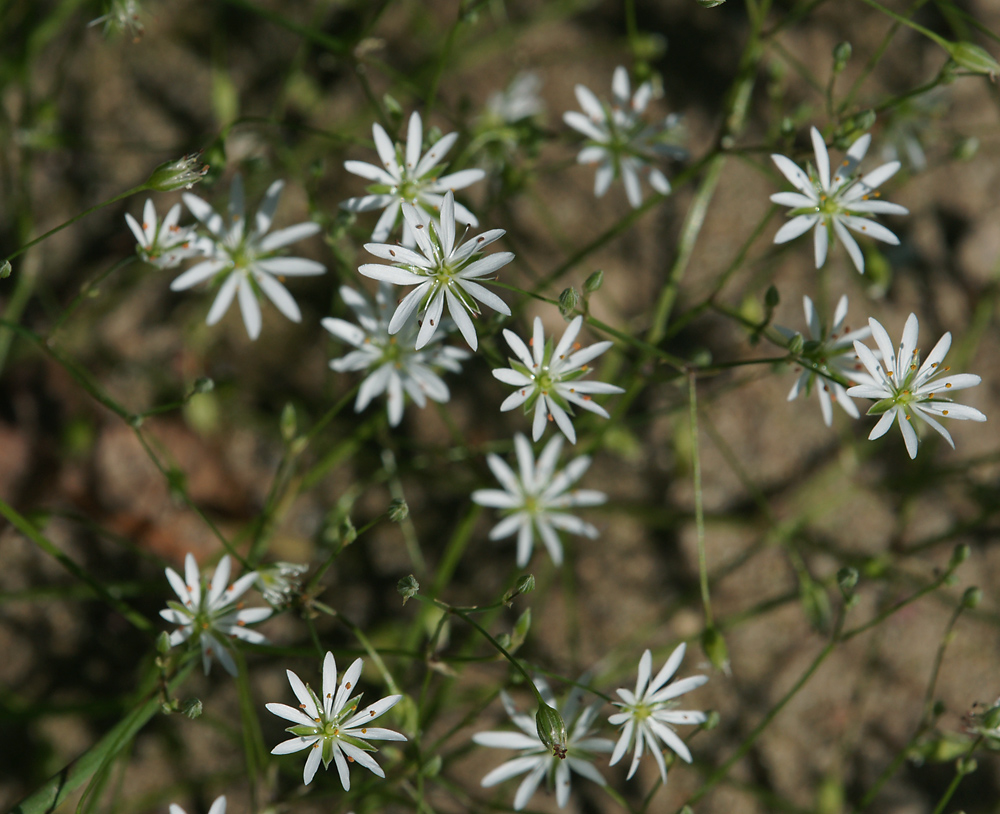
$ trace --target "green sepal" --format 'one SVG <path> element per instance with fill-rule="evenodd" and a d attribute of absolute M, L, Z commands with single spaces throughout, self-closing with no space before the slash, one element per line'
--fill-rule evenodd
<path fill-rule="evenodd" d="M 896 400 L 893 398 L 886 398 L 878 401 L 869 407 L 866 415 L 881 415 L 887 412 L 894 407 L 898 406 Z"/>

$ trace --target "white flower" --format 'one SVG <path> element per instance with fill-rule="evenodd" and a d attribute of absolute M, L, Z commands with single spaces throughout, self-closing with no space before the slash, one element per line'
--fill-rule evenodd
<path fill-rule="evenodd" d="M 417 285 L 415 289 L 402 299 L 388 324 L 388 334 L 398 334 L 416 310 L 421 321 L 415 345 L 418 350 L 428 344 L 440 325 L 445 304 L 459 331 L 473 350 L 478 348 L 478 339 L 471 317 L 480 315 L 478 301 L 507 316 L 512 313 L 502 299 L 475 280 L 495 272 L 514 258 L 511 252 L 498 252 L 478 258 L 479 251 L 506 234 L 502 229 L 491 230 L 463 243 L 456 243 L 456 212 L 453 194 L 450 190 L 443 198 L 440 220 L 434 220 L 422 210 L 408 204 L 402 206 L 404 218 L 413 230 L 419 252 L 398 245 L 384 244 L 365 244 L 367 252 L 396 265 L 364 264 L 358 268 L 363 276 L 398 285 Z"/>
<path fill-rule="evenodd" d="M 335 318 L 324 318 L 322 326 L 336 337 L 354 346 L 356 350 L 330 362 L 330 367 L 337 372 L 364 370 L 371 371 L 360 387 L 355 404 L 355 412 L 362 412 L 374 397 L 387 391 L 389 424 L 396 427 L 402 419 L 405 393 L 421 408 L 425 407 L 428 399 L 445 404 L 450 398 L 450 391 L 434 368 L 438 368 L 457 373 L 461 371 L 461 362 L 471 356 L 466 350 L 438 344 L 445 334 L 438 334 L 421 351 L 414 348 L 418 326 L 412 313 L 396 335 L 389 335 L 390 313 L 395 304 L 394 287 L 387 283 L 380 283 L 374 308 L 365 296 L 346 286 L 340 288 L 341 299 L 356 312 L 360 326 Z"/>
<path fill-rule="evenodd" d="M 168 600 L 169 608 L 159 611 L 162 618 L 181 627 L 170 635 L 170 646 L 175 646 L 191 638 L 200 643 L 204 672 L 208 675 L 214 655 L 230 675 L 237 676 L 237 667 L 229 651 L 230 640 L 238 639 L 255 644 L 267 643 L 267 638 L 245 626 L 266 620 L 272 613 L 271 608 L 241 608 L 236 601 L 258 580 L 255 572 L 246 573 L 227 588 L 231 570 L 230 555 L 224 555 L 220 560 L 211 579 L 206 585 L 192 554 L 188 553 L 185 559 L 185 576 L 183 580 L 171 567 L 165 570 L 167 579 L 181 602 Z"/>
<path fill-rule="evenodd" d="M 834 323 L 829 332 L 820 321 L 812 301 L 807 295 L 803 297 L 805 315 L 809 328 L 810 340 L 804 343 L 800 358 L 807 362 L 788 395 L 788 401 L 792 401 L 805 392 L 807 396 L 820 379 L 819 386 L 815 387 L 819 399 L 824 422 L 828 427 L 832 425 L 831 393 L 845 412 L 853 418 L 859 418 L 858 408 L 848 396 L 843 386 L 831 377 L 838 376 L 853 384 L 872 381 L 863 370 L 853 347 L 853 341 L 869 337 L 872 331 L 867 327 L 849 332 L 844 326 L 848 308 L 848 299 L 845 294 L 839 300 L 834 316 Z M 789 340 L 798 335 L 795 331 L 776 325 L 776 330 Z M 832 376 L 821 376 L 821 372 Z"/>
<path fill-rule="evenodd" d="M 649 162 L 666 157 L 684 159 L 687 151 L 665 141 L 680 122 L 676 115 L 667 116 L 662 123 L 646 125 L 643 115 L 653 95 L 651 82 L 643 82 L 630 99 L 630 80 L 625 67 L 619 66 L 614 71 L 612 85 L 613 100 L 610 106 L 604 104 L 587 88 L 579 83 L 575 87 L 575 95 L 584 112 L 570 111 L 563 114 L 564 123 L 589 138 L 590 142 L 578 155 L 577 162 L 584 164 L 598 164 L 595 180 L 594 195 L 603 196 L 614 178 L 621 174 L 629 204 L 634 208 L 642 203 L 640 172 L 645 173 L 649 183 L 659 194 L 667 194 L 672 190 L 666 176 Z"/>
<path fill-rule="evenodd" d="M 951 367 L 940 367 L 952 343 L 950 332 L 944 333 L 921 366 L 918 344 L 918 319 L 912 312 L 905 324 L 898 353 L 893 350 L 891 339 L 881 324 L 873 318 L 868 319 L 872 333 L 881 355 L 882 363 L 869 348 L 860 342 L 854 341 L 855 351 L 872 377 L 873 382 L 852 387 L 846 392 L 850 397 L 878 399 L 867 414 L 882 416 L 869 435 L 869 440 L 877 439 L 888 431 L 896 418 L 908 453 L 912 460 L 917 455 L 918 439 L 910 420 L 915 416 L 937 431 L 954 449 L 954 443 L 949 433 L 933 416 L 984 422 L 988 419 L 977 409 L 952 402 L 945 394 L 981 384 L 981 377 L 971 374 L 958 374 L 935 379 L 940 373 L 949 371 Z"/>
<path fill-rule="evenodd" d="M 611 758 L 610 765 L 615 765 L 634 744 L 634 753 L 627 780 L 634 775 L 644 751 L 648 748 L 657 763 L 663 783 L 667 778 L 666 766 L 662 752 L 663 747 L 668 747 L 688 763 L 692 762 L 692 756 L 687 746 L 671 727 L 677 724 L 701 724 L 707 720 L 705 713 L 698 711 L 676 710 L 673 699 L 707 683 L 707 676 L 699 675 L 668 683 L 682 662 L 686 647 L 682 642 L 673 652 L 659 673 L 651 681 L 652 655 L 647 649 L 640 660 L 635 693 L 623 688 L 616 690 L 622 702 L 614 702 L 622 711 L 609 716 L 610 724 L 622 726 L 622 731 Z"/>
<path fill-rule="evenodd" d="M 769 198 L 775 203 L 793 208 L 789 214 L 794 216 L 775 234 L 774 243 L 779 244 L 792 240 L 814 227 L 814 250 L 816 267 L 820 268 L 825 263 L 831 230 L 843 244 L 859 272 L 864 272 L 864 256 L 848 228 L 893 245 L 900 244 L 896 235 L 868 216 L 879 214 L 909 214 L 904 206 L 880 200 L 875 189 L 894 175 L 901 168 L 898 161 L 886 163 L 860 178 L 855 173 L 871 142 L 871 134 L 865 134 L 851 145 L 844 160 L 832 178 L 828 151 L 820 132 L 813 126 L 811 133 L 817 168 L 809 167 L 808 174 L 787 157 L 777 154 L 771 156 L 778 168 L 799 192 L 777 192 Z"/>
<path fill-rule="evenodd" d="M 226 797 L 223 795 L 215 799 L 210 808 L 208 814 L 225 814 L 226 810 Z M 186 814 L 183 808 L 175 804 L 171 804 L 169 807 L 170 814 Z"/>
<path fill-rule="evenodd" d="M 516 474 L 506 462 L 495 454 L 487 455 L 487 463 L 504 489 L 483 489 L 474 491 L 471 497 L 476 504 L 503 510 L 506 517 L 492 529 L 489 535 L 490 540 L 499 540 L 518 533 L 517 565 L 524 568 L 530 559 L 534 543 L 534 531 L 537 530 L 554 563 L 561 566 L 563 554 L 557 528 L 593 539 L 598 536 L 598 529 L 563 510 L 570 508 L 603 504 L 608 497 L 600 491 L 569 489 L 583 475 L 592 463 L 589 456 L 578 456 L 557 473 L 555 469 L 564 440 L 558 434 L 545 445 L 536 465 L 531 444 L 525 436 L 519 433 L 513 439 L 520 474 Z"/>
<path fill-rule="evenodd" d="M 542 84 L 540 78 L 533 72 L 519 72 L 505 90 L 492 93 L 486 103 L 487 118 L 507 124 L 513 124 L 542 113 L 545 105 L 537 94 Z"/>
<path fill-rule="evenodd" d="M 248 335 L 255 341 L 261 329 L 261 313 L 257 295 L 262 291 L 289 320 L 301 322 L 301 311 L 280 280 L 287 276 L 310 276 L 324 274 L 326 267 L 314 260 L 276 255 L 277 250 L 317 233 L 321 226 L 312 222 L 304 222 L 268 234 L 284 183 L 281 179 L 270 185 L 251 225 L 246 223 L 242 178 L 237 174 L 232 181 L 228 211 L 230 224 L 205 201 L 190 193 L 185 193 L 182 200 L 211 235 L 199 239 L 200 249 L 208 258 L 190 268 L 172 282 L 171 289 L 175 291 L 185 290 L 213 278 L 223 281 L 205 321 L 212 326 L 221 319 L 237 295 Z"/>
<path fill-rule="evenodd" d="M 565 759 L 557 757 L 538 738 L 534 716 L 517 710 L 507 692 L 501 691 L 501 700 L 508 715 L 521 732 L 494 731 L 478 733 L 472 737 L 475 743 L 487 747 L 519 750 L 522 754 L 509 760 L 487 774 L 481 781 L 482 787 L 491 787 L 516 776 L 526 774 L 515 795 L 514 804 L 515 811 L 524 809 L 544 777 L 550 788 L 554 785 L 558 807 L 565 807 L 571 788 L 571 771 L 603 786 L 607 782 L 592 764 L 594 753 L 610 753 L 614 747 L 612 741 L 602 737 L 590 737 L 591 724 L 604 702 L 598 701 L 581 710 L 584 691 L 575 686 L 567 696 L 559 710 L 569 729 Z M 536 678 L 533 682 L 548 705 L 554 707 L 556 703 L 550 687 L 544 679 Z M 584 675 L 578 683 L 587 683 Z"/>
<path fill-rule="evenodd" d="M 444 193 L 465 188 L 485 178 L 485 172 L 480 169 L 468 169 L 438 177 L 438 165 L 457 140 L 459 135 L 454 132 L 442 137 L 421 157 L 423 128 L 420 114 L 414 110 L 409 120 L 406 147 L 393 143 L 383 128 L 377 123 L 373 124 L 373 137 L 382 167 L 356 160 L 345 161 L 344 166 L 347 171 L 375 182 L 368 189 L 369 195 L 351 198 L 341 203 L 341 207 L 352 212 L 360 212 L 383 209 L 371 237 L 375 242 L 384 242 L 392 232 L 403 204 L 414 206 L 426 214 L 442 205 Z M 454 206 L 455 217 L 461 223 L 478 227 L 478 219 L 466 208 L 457 202 Z M 404 222 L 403 244 L 412 248 L 415 239 L 412 224 Z"/>
<path fill-rule="evenodd" d="M 182 227 L 177 224 L 181 213 L 181 204 L 175 204 L 160 223 L 158 220 L 155 207 L 151 199 L 147 199 L 143 211 L 143 221 L 141 225 L 127 212 L 125 216 L 126 222 L 137 241 L 137 252 L 143 260 L 162 269 L 176 267 L 184 260 L 199 255 L 200 251 L 195 244 L 196 234 L 193 227 Z"/>
<path fill-rule="evenodd" d="M 361 695 L 349 697 L 361 674 L 363 663 L 361 658 L 356 659 L 346 671 L 338 687 L 336 663 L 332 653 L 328 651 L 323 662 L 322 693 L 320 697 L 292 671 L 286 670 L 287 677 L 300 706 L 296 708 L 277 703 L 265 704 L 268 711 L 295 724 L 286 731 L 296 736 L 275 746 L 270 754 L 282 755 L 309 749 L 303 773 L 303 783 L 310 784 L 322 760 L 325 769 L 334 760 L 344 789 L 350 790 L 348 761 L 357 763 L 384 779 L 384 772 L 368 753 L 376 751 L 368 740 L 406 741 L 405 736 L 392 730 L 369 726 L 371 722 L 393 707 L 403 697 L 399 695 L 388 696 L 358 711 Z"/>
<path fill-rule="evenodd" d="M 608 419 L 609 414 L 601 407 L 593 402 L 591 394 L 624 392 L 623 388 L 602 382 L 579 380 L 590 371 L 588 363 L 614 345 L 609 341 L 602 341 L 583 349 L 575 341 L 582 325 L 582 316 L 578 316 L 570 322 L 558 344 L 553 348 L 551 337 L 546 341 L 541 319 L 535 317 L 531 349 L 512 331 L 505 329 L 503 335 L 517 358 L 509 360 L 512 368 L 493 370 L 493 376 L 502 382 L 519 388 L 504 400 L 500 407 L 501 411 L 509 411 L 523 404 L 526 414 L 533 406 L 534 412 L 532 435 L 536 442 L 545 432 L 546 419 L 553 420 L 571 443 L 576 443 L 576 433 L 570 417 L 574 404 Z"/>

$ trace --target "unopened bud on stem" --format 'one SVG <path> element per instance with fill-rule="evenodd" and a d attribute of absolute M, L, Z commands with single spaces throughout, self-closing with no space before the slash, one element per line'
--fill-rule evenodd
<path fill-rule="evenodd" d="M 551 752 L 554 756 L 560 759 L 565 759 L 567 754 L 567 734 L 564 720 L 557 710 L 543 702 L 539 704 L 536 714 L 536 729 L 539 739 Z"/>

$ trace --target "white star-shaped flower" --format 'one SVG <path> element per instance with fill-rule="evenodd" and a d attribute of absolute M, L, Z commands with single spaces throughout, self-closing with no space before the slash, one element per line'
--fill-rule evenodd
<path fill-rule="evenodd" d="M 666 117 L 662 123 L 646 124 L 643 115 L 653 95 L 651 82 L 644 82 L 631 96 L 628 71 L 619 65 L 614 71 L 612 85 L 612 103 L 605 106 L 587 86 L 575 85 L 575 95 L 584 112 L 570 111 L 563 114 L 564 123 L 588 138 L 590 142 L 578 155 L 577 162 L 583 164 L 597 164 L 594 193 L 598 197 L 603 196 L 614 178 L 621 176 L 629 203 L 634 208 L 640 206 L 642 199 L 640 173 L 645 174 L 650 185 L 660 194 L 668 194 L 671 190 L 670 184 L 663 172 L 649 163 L 664 158 L 685 159 L 687 151 L 666 140 L 679 125 L 679 117 L 672 115 Z"/>
<path fill-rule="evenodd" d="M 143 260 L 162 269 L 175 267 L 185 260 L 199 255 L 201 250 L 195 245 L 196 235 L 194 227 L 180 227 L 178 223 L 181 212 L 181 204 L 174 204 L 162 221 L 158 221 L 156 210 L 151 198 L 146 200 L 143 211 L 143 221 L 140 225 L 128 212 L 125 216 L 126 222 L 137 241 L 137 252 Z"/>
<path fill-rule="evenodd" d="M 172 633 L 169 640 L 172 647 L 192 638 L 200 644 L 204 673 L 209 673 L 213 657 L 217 658 L 227 672 L 234 676 L 239 672 L 228 648 L 237 639 L 254 644 L 267 643 L 267 638 L 245 626 L 263 621 L 272 614 L 271 608 L 242 608 L 238 600 L 257 580 L 256 572 L 246 573 L 228 587 L 232 564 L 229 555 L 224 555 L 220 560 L 210 581 L 206 585 L 192 554 L 188 553 L 185 559 L 185 575 L 183 579 L 171 567 L 165 570 L 167 579 L 181 602 L 168 600 L 168 608 L 159 611 L 162 618 L 181 627 Z"/>
<path fill-rule="evenodd" d="M 477 733 L 472 740 L 479 745 L 495 748 L 519 750 L 522 754 L 509 760 L 487 774 L 480 782 L 486 789 L 521 774 L 526 774 L 515 795 L 514 808 L 519 811 L 524 809 L 543 779 L 547 780 L 550 789 L 554 786 L 558 807 L 564 808 L 571 792 L 571 772 L 575 773 L 603 786 L 607 782 L 592 764 L 594 753 L 610 753 L 615 745 L 609 739 L 591 736 L 591 726 L 603 702 L 599 701 L 581 709 L 584 691 L 575 686 L 566 697 L 559 711 L 569 730 L 565 758 L 558 758 L 538 737 L 534 716 L 518 711 L 509 695 L 502 690 L 501 698 L 505 711 L 520 732 L 496 731 Z M 535 677 L 534 683 L 545 702 L 554 708 L 556 703 L 552 690 L 544 679 Z M 578 683 L 585 684 L 588 676 L 582 676 Z"/>
<path fill-rule="evenodd" d="M 318 695 L 293 672 L 286 669 L 287 678 L 299 703 L 298 709 L 279 703 L 265 704 L 268 711 L 293 723 L 286 731 L 296 736 L 275 746 L 270 754 L 283 755 L 309 749 L 303 773 L 303 782 L 308 785 L 315 776 L 321 761 L 326 769 L 331 761 L 335 762 L 344 791 L 350 789 L 348 762 L 355 762 L 384 779 L 384 772 L 368 752 L 377 751 L 368 740 L 405 741 L 406 737 L 396 731 L 370 726 L 372 722 L 394 706 L 403 696 L 390 695 L 357 712 L 362 695 L 350 696 L 362 672 L 363 659 L 357 658 L 345 672 L 338 687 L 335 656 L 328 651 L 322 665 L 322 694 Z"/>
<path fill-rule="evenodd" d="M 397 221 L 402 204 L 410 204 L 428 215 L 441 206 L 445 192 L 463 189 L 483 179 L 486 173 L 480 169 L 466 169 L 439 177 L 438 165 L 457 140 L 459 134 L 454 132 L 442 137 L 421 156 L 423 130 L 420 114 L 414 110 L 409 120 L 406 145 L 394 144 L 380 124 L 373 124 L 373 138 L 382 166 L 354 160 L 344 161 L 346 171 L 374 182 L 368 189 L 369 194 L 348 199 L 339 205 L 346 210 L 358 212 L 384 209 L 370 238 L 377 242 L 384 242 L 390 235 Z M 478 219 L 466 208 L 457 202 L 454 206 L 454 216 L 462 224 L 478 227 Z M 411 223 L 404 222 L 402 243 L 409 247 L 416 245 Z"/>
<path fill-rule="evenodd" d="M 612 754 L 610 765 L 615 765 L 631 747 L 635 749 L 627 780 L 633 776 L 646 749 L 654 756 L 664 784 L 668 778 L 662 750 L 667 746 L 686 762 L 692 763 L 692 756 L 687 746 L 672 727 L 678 724 L 691 725 L 704 723 L 707 719 L 705 712 L 673 709 L 677 705 L 673 699 L 703 685 L 708 680 L 707 676 L 697 675 L 669 683 L 683 660 L 686 647 L 682 642 L 673 652 L 659 673 L 651 681 L 652 656 L 649 650 L 645 651 L 640 661 L 635 692 L 622 688 L 616 691 L 622 701 L 613 703 L 623 711 L 609 716 L 610 724 L 622 726 L 621 734 Z"/>
<path fill-rule="evenodd" d="M 426 407 L 427 399 L 444 404 L 451 398 L 449 388 L 435 369 L 461 372 L 461 362 L 471 356 L 467 351 L 440 343 L 446 337 L 443 333 L 435 335 L 421 351 L 414 349 L 418 328 L 413 312 L 396 335 L 389 334 L 390 315 L 395 305 L 394 286 L 381 282 L 373 307 L 367 297 L 346 286 L 340 288 L 341 299 L 357 314 L 359 326 L 337 318 L 324 318 L 322 326 L 336 337 L 352 345 L 355 349 L 339 359 L 331 360 L 330 367 L 337 372 L 366 370 L 371 371 L 360 387 L 355 404 L 355 412 L 362 412 L 373 399 L 384 392 L 388 393 L 387 405 L 390 426 L 397 426 L 402 419 L 406 394 L 421 408 Z"/>
<path fill-rule="evenodd" d="M 882 357 L 881 362 L 867 346 L 858 341 L 854 342 L 856 353 L 872 378 L 872 382 L 857 385 L 847 390 L 847 395 L 856 398 L 878 399 L 867 414 L 882 416 L 869 435 L 869 440 L 877 439 L 888 431 L 894 420 L 898 422 L 909 457 L 915 458 L 918 448 L 917 434 L 911 422 L 914 415 L 937 431 L 954 449 L 954 443 L 949 433 L 934 417 L 943 417 L 984 422 L 988 418 L 977 409 L 952 402 L 948 397 L 952 392 L 981 384 L 981 377 L 973 374 L 958 374 L 937 378 L 939 374 L 948 372 L 951 368 L 940 366 L 951 345 L 951 332 L 944 333 L 921 366 L 917 344 L 919 327 L 916 315 L 911 313 L 906 322 L 898 352 L 894 351 L 890 337 L 881 324 L 873 318 L 869 319 L 871 331 Z"/>
<path fill-rule="evenodd" d="M 502 229 L 490 230 L 464 242 L 456 242 L 456 212 L 453 194 L 450 190 L 442 199 L 440 220 L 433 219 L 422 210 L 403 203 L 403 215 L 415 235 L 418 252 L 400 245 L 382 244 L 365 244 L 368 252 L 395 265 L 365 264 L 358 268 L 362 275 L 385 282 L 403 286 L 416 285 L 400 302 L 388 324 L 388 334 L 395 335 L 401 331 L 415 311 L 420 321 L 415 346 L 418 350 L 428 344 L 440 326 L 445 304 L 451 318 L 472 349 L 478 349 L 478 337 L 471 317 L 480 315 L 478 301 L 507 316 L 512 312 L 501 298 L 477 282 L 510 262 L 514 256 L 511 252 L 498 252 L 482 257 L 478 256 L 481 250 L 506 234 Z"/>
<path fill-rule="evenodd" d="M 827 427 L 832 425 L 832 408 L 831 393 L 843 410 L 853 418 L 859 418 L 859 411 L 853 401 L 849 398 L 843 385 L 832 377 L 840 377 L 852 384 L 871 381 L 865 372 L 853 348 L 854 341 L 866 338 L 872 333 L 868 327 L 850 332 L 844 325 L 848 309 L 848 298 L 844 294 L 839 300 L 834 316 L 834 324 L 829 330 L 821 323 L 812 301 L 807 295 L 803 297 L 806 320 L 809 327 L 810 339 L 804 343 L 800 358 L 807 362 L 788 395 L 788 402 L 803 394 L 808 394 L 815 387 L 820 403 L 823 419 Z M 775 329 L 790 341 L 799 333 L 776 325 Z M 831 374 L 824 377 L 821 373 Z"/>
<path fill-rule="evenodd" d="M 571 489 L 572 485 L 582 477 L 592 463 L 589 456 L 578 456 L 559 472 L 555 470 L 563 443 L 562 435 L 553 437 L 544 448 L 536 464 L 531 444 L 525 436 L 519 433 L 513 437 L 519 473 L 515 473 L 503 459 L 494 454 L 487 455 L 487 463 L 504 489 L 482 489 L 474 491 L 471 498 L 477 504 L 502 510 L 507 516 L 490 531 L 489 539 L 499 540 L 517 533 L 517 566 L 524 567 L 530 561 L 536 529 L 555 564 L 562 565 L 563 552 L 557 529 L 595 539 L 599 532 L 593 525 L 567 513 L 566 509 L 604 504 L 608 497 L 600 491 Z"/>
<path fill-rule="evenodd" d="M 261 313 L 257 295 L 262 291 L 289 320 L 301 322 L 301 312 L 291 295 L 281 282 L 285 277 L 319 275 L 326 271 L 326 266 L 309 259 L 276 255 L 279 249 L 319 232 L 320 224 L 305 222 L 269 233 L 284 183 L 280 179 L 270 185 L 251 225 L 246 223 L 242 178 L 237 173 L 232 180 L 228 210 L 229 223 L 205 201 L 190 193 L 184 193 L 183 199 L 191 213 L 202 223 L 210 235 L 199 238 L 199 246 L 206 259 L 190 268 L 172 282 L 171 289 L 175 291 L 185 290 L 214 278 L 222 282 L 206 320 L 208 326 L 217 323 L 230 307 L 234 297 L 238 297 L 242 315 L 249 337 L 255 341 L 261 330 Z"/>
<path fill-rule="evenodd" d="M 909 214 L 905 207 L 878 199 L 876 188 L 893 176 L 900 169 L 900 163 L 895 161 L 884 164 L 864 176 L 858 177 L 856 171 L 871 142 L 871 134 L 865 134 L 850 146 L 845 159 L 832 177 L 828 151 L 820 132 L 813 126 L 811 133 L 817 167 L 808 166 L 808 174 L 787 157 L 775 153 L 771 157 L 780 171 L 798 191 L 775 193 L 769 197 L 774 203 L 791 207 L 791 219 L 781 227 L 773 239 L 776 244 L 788 242 L 814 227 L 814 250 L 816 267 L 820 268 L 825 263 L 831 230 L 844 246 L 858 271 L 864 273 L 864 256 L 848 229 L 893 245 L 900 244 L 896 235 L 869 216 L 879 214 Z"/>
<path fill-rule="evenodd" d="M 558 344 L 553 349 L 552 338 L 545 339 L 541 318 L 535 317 L 533 335 L 528 346 L 512 331 L 505 329 L 503 335 L 517 359 L 509 359 L 512 368 L 493 370 L 493 377 L 518 389 L 501 403 L 500 411 L 508 411 L 524 404 L 525 413 L 534 408 L 532 435 L 536 442 L 545 432 L 546 420 L 553 420 L 571 443 L 576 443 L 576 434 L 571 418 L 574 405 L 607 418 L 610 414 L 592 400 L 592 394 L 623 393 L 624 388 L 601 382 L 579 380 L 590 371 L 588 363 L 613 346 L 612 341 L 602 341 L 583 349 L 575 341 L 583 322 L 582 316 L 577 316 L 570 322 Z"/>

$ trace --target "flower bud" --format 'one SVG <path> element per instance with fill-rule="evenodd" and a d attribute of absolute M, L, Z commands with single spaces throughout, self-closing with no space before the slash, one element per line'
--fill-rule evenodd
<path fill-rule="evenodd" d="M 722 635 L 713 625 L 703 631 L 701 638 L 702 649 L 715 669 L 728 674 L 730 669 L 727 645 Z"/>
<path fill-rule="evenodd" d="M 11 263 L 7 259 L 0 268 L 0 279 L 5 279 L 10 276 L 12 269 Z"/>
<path fill-rule="evenodd" d="M 962 604 L 965 609 L 972 609 L 978 607 L 981 602 L 983 594 L 982 590 L 977 587 L 973 586 L 966 589 L 962 598 Z"/>
<path fill-rule="evenodd" d="M 190 189 L 203 178 L 209 169 L 209 165 L 201 162 L 201 152 L 196 152 L 162 164 L 157 167 L 150 176 L 145 185 L 147 189 L 163 192 L 172 191 L 182 188 Z"/>
<path fill-rule="evenodd" d="M 599 269 L 588 276 L 583 286 L 584 292 L 588 294 L 593 293 L 599 290 L 603 283 L 603 278 L 604 274 L 603 270 Z"/>
<path fill-rule="evenodd" d="M 514 598 L 522 594 L 526 594 L 532 592 L 535 587 L 535 578 L 530 574 L 520 577 L 515 586 L 515 587 L 505 592 L 502 601 L 504 605 L 509 605 Z"/>
<path fill-rule="evenodd" d="M 541 741 L 554 756 L 560 759 L 565 759 L 567 751 L 567 734 L 564 720 L 557 710 L 543 702 L 539 704 L 536 714 L 536 732 Z"/>
<path fill-rule="evenodd" d="M 961 544 L 956 546 L 953 552 L 949 566 L 950 570 L 956 568 L 968 559 L 970 552 L 970 547 L 966 544 Z"/>
<path fill-rule="evenodd" d="M 837 44 L 834 49 L 833 54 L 834 61 L 833 70 L 836 75 L 843 71 L 852 55 L 852 47 L 850 42 L 845 41 Z"/>
<path fill-rule="evenodd" d="M 199 377 L 195 382 L 193 388 L 194 392 L 198 394 L 205 394 L 214 391 L 214 381 L 208 377 Z"/>
<path fill-rule="evenodd" d="M 156 644 L 156 648 L 159 653 L 165 655 L 171 649 L 170 636 L 165 630 L 157 637 Z"/>
<path fill-rule="evenodd" d="M 846 600 L 853 594 L 859 578 L 859 574 L 856 568 L 850 567 L 841 568 L 837 573 L 837 581 L 843 596 Z"/>
<path fill-rule="evenodd" d="M 565 320 L 571 318 L 579 302 L 580 296 L 574 287 L 568 287 L 561 292 L 558 302 L 560 311 Z"/>
<path fill-rule="evenodd" d="M 770 285 L 765 294 L 765 304 L 768 309 L 772 310 L 780 304 L 780 294 L 778 290 L 774 285 Z"/>
<path fill-rule="evenodd" d="M 950 43 L 947 50 L 952 60 L 962 68 L 974 73 L 993 75 L 1000 74 L 1000 64 L 984 49 L 977 45 L 968 42 Z"/>
<path fill-rule="evenodd" d="M 697 0 L 697 3 L 704 8 L 712 9 L 723 4 L 727 1 L 725 0 Z"/>

